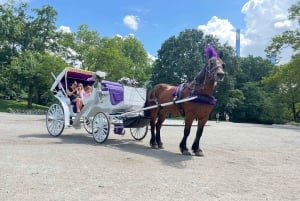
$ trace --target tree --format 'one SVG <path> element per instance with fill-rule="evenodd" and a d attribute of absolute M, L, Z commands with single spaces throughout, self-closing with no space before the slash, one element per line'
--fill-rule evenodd
<path fill-rule="evenodd" d="M 127 76 L 128 76 L 132 79 L 136 79 L 141 83 L 143 83 L 147 81 L 150 77 L 150 73 L 151 67 L 147 52 L 145 50 L 142 43 L 132 36 L 128 36 L 122 40 L 122 46 L 121 48 L 123 53 L 125 57 L 130 59 L 132 62 L 129 67 Z"/>
<path fill-rule="evenodd" d="M 44 6 L 40 9 L 33 9 L 32 12 L 28 12 L 28 4 L 12 0 L 6 3 L 0 5 L 0 54 L 1 80 L 4 80 L 4 87 L 0 88 L 1 92 L 7 95 L 12 96 L 20 95 L 20 92 L 23 91 L 23 85 L 28 86 L 28 106 L 30 107 L 32 103 L 33 89 L 30 84 L 31 80 L 26 78 L 34 77 L 35 68 L 38 64 L 39 58 L 38 54 L 42 54 L 46 52 L 54 52 L 57 48 L 58 35 L 56 31 L 55 23 L 57 12 L 50 6 Z M 14 79 L 13 75 L 17 72 L 24 72 L 25 79 L 30 83 L 22 83 L 22 85 L 18 86 L 19 81 Z M 17 78 L 23 80 L 22 76 Z M 21 67 L 26 67 L 25 71 Z M 17 67 L 21 69 L 14 69 Z"/>
<path fill-rule="evenodd" d="M 284 32 L 280 35 L 276 36 L 272 38 L 272 42 L 265 50 L 265 51 L 269 57 L 275 56 L 278 60 L 282 49 L 287 48 L 285 47 L 291 46 L 297 54 L 300 48 L 300 34 L 299 29 L 295 29 L 297 30 L 289 30 Z M 300 11 L 300 1 L 297 1 L 296 3 L 289 8 L 289 14 L 288 18 L 291 20 L 296 20 L 298 21 L 298 25 L 300 25 L 300 17 L 299 19 Z"/>
<path fill-rule="evenodd" d="M 141 42 L 138 41 L 135 37 L 131 36 L 124 37 L 116 36 L 112 38 L 105 37 L 100 39 L 99 33 L 89 29 L 88 25 L 83 24 L 79 26 L 77 33 L 62 33 L 62 37 L 59 42 L 63 54 L 67 50 L 73 50 L 73 55 L 69 53 L 65 56 L 73 65 L 77 59 L 80 63 L 82 68 L 93 71 L 100 70 L 108 73 L 107 79 L 118 81 L 121 77 L 127 77 L 138 80 L 140 84 L 142 84 L 149 79 L 150 70 L 151 66 L 146 52 Z"/>
<path fill-rule="evenodd" d="M 50 81 L 52 81 L 50 76 L 50 72 L 56 73 L 64 68 L 65 64 L 63 60 L 56 56 L 49 55 L 51 54 L 35 52 L 37 51 L 25 50 L 23 54 L 17 57 L 13 57 L 11 64 L 7 73 L 10 77 L 9 81 L 13 85 L 18 84 L 18 94 L 26 93 L 27 95 L 28 108 L 32 108 L 33 99 L 35 98 L 38 102 L 41 100 L 41 96 L 48 91 L 51 86 Z"/>
<path fill-rule="evenodd" d="M 286 104 L 285 105 L 285 107 L 289 108 L 292 114 L 294 122 L 295 121 L 297 121 L 296 115 L 299 110 L 300 112 L 300 106 L 298 109 L 296 104 L 300 105 L 300 71 L 299 73 L 300 57 L 298 56 L 297 56 L 292 59 L 292 61 L 287 64 L 280 66 L 275 69 L 274 70 L 270 76 L 264 78 L 263 82 L 268 90 L 270 90 L 274 93 L 274 97 L 278 102 Z"/>
<path fill-rule="evenodd" d="M 237 89 L 242 87 L 244 83 L 251 82 L 256 82 L 260 81 L 263 77 L 267 76 L 274 67 L 274 63 L 273 65 L 269 60 L 261 58 L 262 57 L 254 57 L 251 55 L 247 56 L 249 57 L 239 58 L 239 63 L 238 72 L 236 75 L 236 80 L 237 86 L 236 84 Z"/>
<path fill-rule="evenodd" d="M 178 37 L 172 36 L 163 43 L 161 47 L 158 51 L 158 57 L 154 65 L 152 72 L 152 76 L 151 80 L 153 85 L 159 83 L 178 84 L 184 82 L 190 81 L 194 78 L 195 74 L 199 72 L 204 66 L 206 62 L 204 55 L 204 50 L 208 44 L 214 45 L 217 49 L 220 45 L 217 39 L 210 35 L 206 35 L 201 31 L 194 29 L 188 29 L 181 32 Z"/>
<path fill-rule="evenodd" d="M 264 80 L 268 87 L 273 85 L 277 86 L 272 88 L 276 94 L 275 98 L 276 97 L 280 96 L 283 101 L 288 105 L 292 112 L 294 121 L 297 121 L 296 114 L 300 112 L 300 109 L 297 109 L 297 107 L 300 103 L 299 92 L 300 94 L 300 76 L 299 72 L 300 56 L 299 49 L 300 51 L 300 34 L 299 29 L 284 31 L 281 35 L 272 38 L 272 42 L 265 50 L 268 56 L 276 56 L 280 55 L 282 49 L 289 46 L 293 48 L 295 54 L 292 59 L 289 63 L 281 66 L 269 77 Z M 297 20 L 299 27 L 300 23 L 300 17 L 299 19 L 300 11 L 300 1 L 298 1 L 290 7 L 288 16 L 290 20 Z"/>
<path fill-rule="evenodd" d="M 32 10 L 35 16 L 28 15 L 28 4 L 24 3 L 16 3 L 15 1 L 11 1 L 0 6 L 0 32 L 1 52 L 8 53 L 8 56 L 15 56 L 21 53 L 26 50 L 42 51 L 49 50 L 54 50 L 56 47 L 57 36 L 55 24 L 57 12 L 50 6 L 44 6 L 40 9 L 34 9 Z"/>

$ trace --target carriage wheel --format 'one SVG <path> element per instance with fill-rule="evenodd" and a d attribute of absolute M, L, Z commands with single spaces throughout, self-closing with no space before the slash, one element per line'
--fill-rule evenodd
<path fill-rule="evenodd" d="M 83 122 L 84 127 L 86 131 L 90 134 L 94 133 L 92 131 L 92 125 L 93 117 L 84 117 Z"/>
<path fill-rule="evenodd" d="M 46 115 L 46 126 L 48 131 L 50 135 L 56 137 L 60 135 L 64 129 L 65 123 L 64 112 L 62 106 L 59 104 L 52 104 L 49 108 Z"/>
<path fill-rule="evenodd" d="M 142 140 L 146 137 L 148 130 L 148 126 L 144 126 L 146 127 L 132 128 L 130 128 L 130 130 L 132 137 L 136 140 Z"/>
<path fill-rule="evenodd" d="M 106 114 L 102 112 L 98 112 L 94 117 L 92 123 L 92 132 L 94 140 L 99 143 L 103 143 L 108 137 L 110 130 L 110 124 Z"/>

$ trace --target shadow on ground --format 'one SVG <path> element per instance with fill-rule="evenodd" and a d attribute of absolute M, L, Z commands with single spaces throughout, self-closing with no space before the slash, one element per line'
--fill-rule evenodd
<path fill-rule="evenodd" d="M 139 141 L 132 139 L 108 139 L 103 143 L 98 143 L 94 141 L 92 135 L 88 134 L 74 134 L 62 135 L 57 137 L 53 137 L 48 134 L 23 134 L 18 137 L 26 139 L 34 138 L 43 139 L 47 140 L 47 144 L 61 144 L 62 146 L 66 144 L 78 144 L 91 146 L 95 146 L 95 150 L 99 146 L 105 147 L 111 149 L 118 150 L 122 152 L 126 152 L 132 154 L 138 154 L 147 157 L 155 158 L 160 160 L 162 164 L 173 167 L 182 169 L 185 168 L 185 161 L 191 160 L 194 156 L 187 156 L 181 155 L 178 147 L 178 154 L 164 149 L 151 149 L 150 146 L 142 145 L 143 141 Z"/>

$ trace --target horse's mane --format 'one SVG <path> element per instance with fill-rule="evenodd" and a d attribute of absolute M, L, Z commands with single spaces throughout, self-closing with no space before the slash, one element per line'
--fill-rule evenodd
<path fill-rule="evenodd" d="M 195 82 L 199 84 L 202 84 L 204 82 L 205 78 L 205 70 L 206 72 L 205 68 L 205 66 L 196 76 L 194 79 Z"/>

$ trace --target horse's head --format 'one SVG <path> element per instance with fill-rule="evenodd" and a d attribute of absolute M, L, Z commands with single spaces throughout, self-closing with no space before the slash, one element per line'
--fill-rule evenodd
<path fill-rule="evenodd" d="M 205 70 L 211 80 L 213 80 L 216 82 L 223 81 L 224 79 L 225 74 L 224 71 L 224 63 L 222 59 L 218 57 L 218 55 L 213 46 L 209 45 L 206 49 L 205 51 L 207 60 L 208 60 L 208 64 L 205 66 Z"/>
<path fill-rule="evenodd" d="M 210 78 L 211 79 L 217 82 L 223 81 L 225 76 L 224 69 L 224 63 L 221 58 L 215 57 L 213 57 L 209 59 L 208 63 L 205 68 L 206 72 Z"/>
<path fill-rule="evenodd" d="M 206 57 L 208 61 L 208 62 L 204 68 L 199 72 L 195 78 L 193 83 L 196 84 L 205 85 L 213 82 L 214 85 L 216 85 L 218 81 L 219 82 L 224 80 L 225 73 L 224 72 L 224 63 L 221 58 L 219 58 L 217 53 L 213 47 L 214 46 L 209 45 L 205 50 Z"/>

